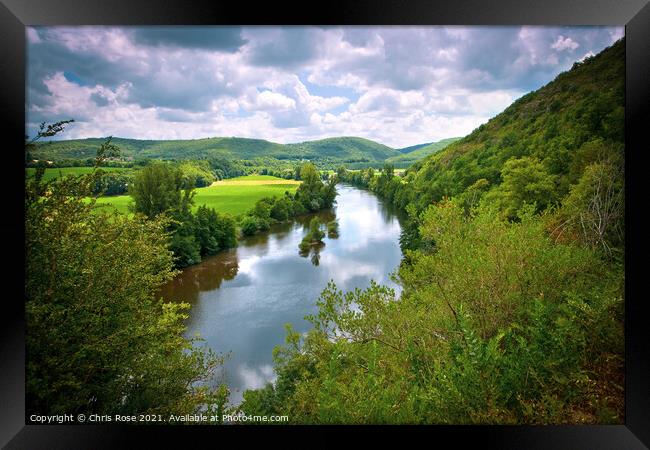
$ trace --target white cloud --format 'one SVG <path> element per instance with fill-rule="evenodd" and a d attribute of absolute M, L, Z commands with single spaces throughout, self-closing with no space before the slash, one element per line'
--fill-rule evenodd
<path fill-rule="evenodd" d="M 566 49 L 574 50 L 579 47 L 579 44 L 571 39 L 571 38 L 560 35 L 557 39 L 550 47 L 554 49 L 559 51 L 568 50 Z"/>
<path fill-rule="evenodd" d="M 237 370 L 239 376 L 242 381 L 242 390 L 257 389 L 263 388 L 268 383 L 274 382 L 276 378 L 272 365 L 263 365 L 259 367 L 255 367 L 251 368 L 246 365 L 240 365 Z"/>
<path fill-rule="evenodd" d="M 595 56 L 593 52 L 590 51 L 586 53 L 579 59 L 577 60 L 580 62 L 584 61 L 585 59 L 590 57 Z"/>
<path fill-rule="evenodd" d="M 291 109 L 295 109 L 296 105 L 296 101 L 281 94 L 269 91 L 262 91 L 257 97 L 256 105 L 258 109 L 263 110 L 274 110 L 278 109 L 282 110 Z"/>

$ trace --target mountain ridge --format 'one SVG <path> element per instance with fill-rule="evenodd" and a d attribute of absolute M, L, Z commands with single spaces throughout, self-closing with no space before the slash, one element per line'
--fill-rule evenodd
<path fill-rule="evenodd" d="M 400 154 L 397 150 L 366 138 L 344 136 L 287 144 L 281 144 L 262 139 L 231 137 L 218 137 L 177 140 L 154 140 L 113 137 L 112 142 L 122 149 L 123 156 L 141 159 L 167 159 L 172 160 L 201 159 L 215 157 L 238 159 L 273 158 L 281 160 L 318 159 L 332 159 L 351 162 L 383 162 L 386 158 Z M 44 159 L 58 161 L 66 159 L 82 159 L 94 157 L 97 148 L 107 139 L 107 137 L 88 138 L 38 142 L 30 152 L 35 159 Z"/>

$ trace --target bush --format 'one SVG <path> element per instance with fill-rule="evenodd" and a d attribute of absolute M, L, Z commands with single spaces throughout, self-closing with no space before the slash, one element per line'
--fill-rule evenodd
<path fill-rule="evenodd" d="M 255 217 L 251 216 L 244 216 L 241 220 L 239 225 L 244 236 L 249 236 L 253 235 L 259 231 L 258 221 Z"/>
<path fill-rule="evenodd" d="M 184 267 L 199 263 L 201 260 L 201 245 L 197 240 L 194 235 L 177 232 L 172 235 L 170 240 L 169 247 L 175 258 L 174 262 L 176 267 Z"/>
<path fill-rule="evenodd" d="M 214 209 L 202 205 L 198 209 L 193 218 L 193 233 L 199 243 L 201 255 L 211 255 L 222 249 L 229 248 L 236 245 L 236 229 L 234 220 L 231 217 L 217 213 Z"/>
<path fill-rule="evenodd" d="M 281 198 L 276 200 L 271 209 L 270 213 L 270 217 L 278 221 L 285 221 L 289 218 L 291 205 L 290 200 L 286 198 Z"/>

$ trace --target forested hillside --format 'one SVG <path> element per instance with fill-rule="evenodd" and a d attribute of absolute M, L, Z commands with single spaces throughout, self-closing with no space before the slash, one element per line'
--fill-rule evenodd
<path fill-rule="evenodd" d="M 366 187 L 408 212 L 411 218 L 403 233 L 404 258 L 394 278 L 403 288 L 400 295 L 381 285 L 344 294 L 332 282 L 319 298 L 319 312 L 309 318 L 314 327 L 305 337 L 288 329 L 286 345 L 275 350 L 277 383 L 244 394 L 243 412 L 254 414 L 287 414 L 296 423 L 453 423 L 512 424 L 623 423 L 624 312 L 624 117 L 625 45 L 624 38 L 594 57 L 588 58 L 540 89 L 523 96 L 504 111 L 466 137 L 412 166 L 402 178 L 388 164 L 378 175 L 373 169 L 352 172 L 341 168 L 337 173 L 343 180 Z"/>
<path fill-rule="evenodd" d="M 418 149 L 426 146 L 432 144 L 432 142 L 426 142 L 428 143 L 424 143 L 411 146 L 397 149 L 400 153 L 404 154 L 412 152 Z"/>
<path fill-rule="evenodd" d="M 285 146 L 299 153 L 303 151 L 307 158 L 334 160 L 353 163 L 356 162 L 382 162 L 387 158 L 399 154 L 397 150 L 370 140 L 356 137 L 338 137 L 314 141 L 310 141 L 296 144 L 288 144 Z"/>
<path fill-rule="evenodd" d="M 398 151 L 373 141 L 354 137 L 339 137 L 293 144 L 280 144 L 258 139 L 216 137 L 191 140 L 142 140 L 119 138 L 113 138 L 112 142 L 120 148 L 123 157 L 139 160 L 149 160 L 153 159 L 176 160 L 208 159 L 249 160 L 260 159 L 282 161 L 296 161 L 307 159 L 318 163 L 322 166 L 330 164 L 342 164 L 381 165 L 386 158 L 400 154 Z M 53 141 L 37 144 L 30 151 L 31 158 L 55 161 L 93 158 L 97 150 L 105 140 L 104 138 Z"/>
<path fill-rule="evenodd" d="M 461 139 L 459 136 L 458 137 L 445 139 L 425 145 L 408 148 L 411 151 L 405 152 L 402 151 L 402 154 L 397 156 L 392 156 L 385 161 L 399 167 L 407 167 L 430 155 L 440 151 L 449 145 Z"/>

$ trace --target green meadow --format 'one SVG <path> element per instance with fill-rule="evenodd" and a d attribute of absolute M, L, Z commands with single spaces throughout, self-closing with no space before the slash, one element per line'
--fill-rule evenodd
<path fill-rule="evenodd" d="M 89 174 L 94 169 L 91 167 L 63 167 L 61 168 L 46 168 L 43 178 L 44 181 L 48 181 L 62 176 L 71 175 L 80 175 Z M 114 167 L 102 167 L 102 170 L 107 171 L 127 171 L 132 169 L 128 168 Z M 30 177 L 34 176 L 36 172 L 36 168 L 26 168 L 26 176 Z"/>
<path fill-rule="evenodd" d="M 295 181 L 269 176 L 251 175 L 225 180 L 223 184 L 218 182 L 209 187 L 195 189 L 196 193 L 194 198 L 195 210 L 202 205 L 214 208 L 217 212 L 230 214 L 234 216 L 245 213 L 254 206 L 257 201 L 264 197 L 271 196 L 282 196 L 286 190 L 293 194 L 299 185 Z M 131 196 L 126 195 L 103 197 L 98 198 L 97 204 L 115 208 L 122 213 L 129 213 L 128 205 L 132 202 Z M 277 184 L 277 180 L 286 181 L 286 184 Z M 276 184 L 264 184 L 264 181 Z M 259 182 L 251 185 L 251 181 Z"/>

